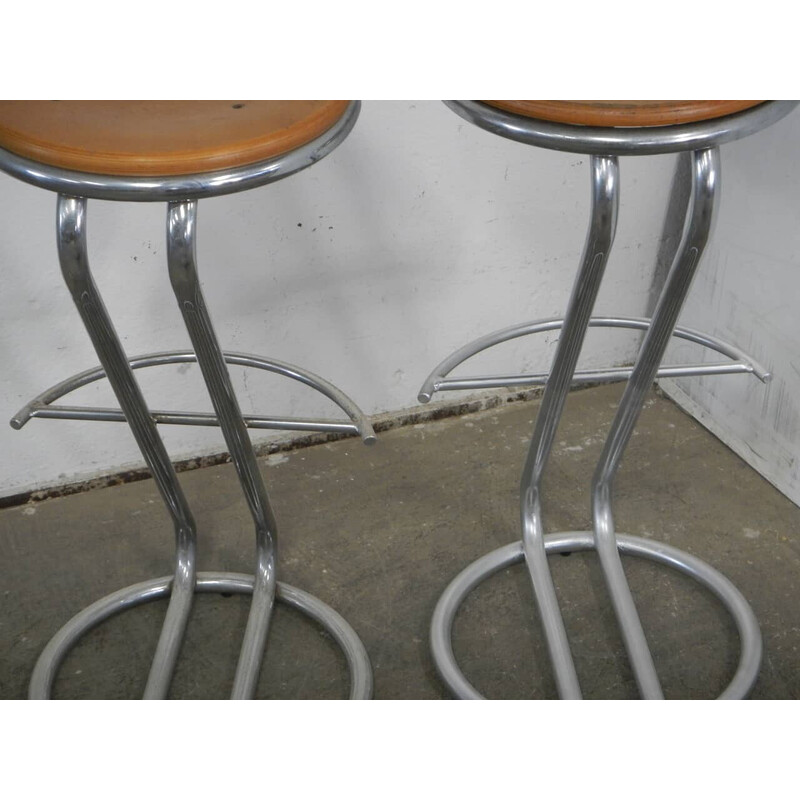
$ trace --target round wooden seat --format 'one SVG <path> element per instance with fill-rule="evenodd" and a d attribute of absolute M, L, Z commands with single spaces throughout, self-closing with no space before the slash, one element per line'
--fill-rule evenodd
<path fill-rule="evenodd" d="M 319 137 L 343 116 L 349 105 L 347 100 L 253 101 L 215 101 L 0 101 L 0 147 L 33 161 L 61 168 L 100 175 L 133 176 L 176 176 L 222 170 L 253 164 L 287 153 Z"/>
<path fill-rule="evenodd" d="M 567 124 L 598 127 L 654 127 L 699 122 L 729 115 L 758 105 L 765 101 L 715 100 L 631 101 L 550 101 L 528 100 L 486 100 L 482 102 L 508 112 L 526 117 Z"/>

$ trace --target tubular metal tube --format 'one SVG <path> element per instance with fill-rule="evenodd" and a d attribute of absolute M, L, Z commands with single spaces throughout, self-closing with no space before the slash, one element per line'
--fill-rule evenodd
<path fill-rule="evenodd" d="M 198 279 L 196 263 L 196 224 L 197 200 L 169 202 L 167 220 L 167 250 L 170 279 L 200 367 L 249 508 L 255 523 L 257 558 L 253 596 L 231 697 L 241 699 L 253 697 L 258 679 L 276 592 L 276 545 L 277 527 L 252 446 L 206 306 Z"/>
<path fill-rule="evenodd" d="M 623 453 L 642 409 L 646 394 L 650 390 L 710 232 L 719 178 L 719 150 L 714 148 L 693 152 L 692 195 L 681 242 L 643 343 L 631 377 L 626 387 L 594 475 L 592 490 L 594 528 L 597 549 L 612 601 L 640 691 L 645 699 L 662 698 L 659 681 L 640 621 L 624 573 L 617 546 L 611 506 L 612 485 Z"/>
<path fill-rule="evenodd" d="M 717 699 L 742 699 L 746 697 L 757 679 L 762 653 L 762 641 L 757 619 L 746 600 L 729 579 L 699 558 L 665 544 L 633 536 L 619 534 L 616 541 L 622 553 L 636 557 L 642 557 L 679 571 L 703 585 L 718 597 L 733 617 L 740 640 L 740 656 L 736 671 L 731 681 Z M 522 542 L 513 542 L 474 561 L 452 580 L 438 601 L 431 621 L 430 644 L 437 671 L 454 696 L 460 699 L 484 699 L 483 695 L 469 682 L 457 664 L 451 641 L 453 624 L 461 603 L 475 587 L 501 570 L 522 562 L 525 557 Z M 594 532 L 565 532 L 545 536 L 545 547 L 548 554 L 594 550 Z"/>
<path fill-rule="evenodd" d="M 435 385 L 435 391 L 451 391 L 471 389 L 523 387 L 545 385 L 549 377 L 549 372 L 508 376 L 475 376 L 459 378 L 444 379 Z M 656 378 L 691 377 L 730 374 L 753 374 L 753 368 L 750 364 L 730 362 L 717 363 L 665 366 L 659 368 Z M 576 371 L 572 378 L 572 384 L 593 383 L 612 383 L 627 380 L 632 375 L 632 367 L 614 367 L 591 370 Z M 35 412 L 31 416 L 39 416 Z"/>
<path fill-rule="evenodd" d="M 190 612 L 195 586 L 195 553 L 196 545 L 195 524 L 166 450 L 153 422 L 122 347 L 92 277 L 88 264 L 86 229 L 86 199 L 59 195 L 57 207 L 57 230 L 58 252 L 63 276 L 117 398 L 174 523 L 176 535 L 176 564 L 169 604 L 145 690 L 145 698 L 161 698 L 166 697 Z"/>
<path fill-rule="evenodd" d="M 288 430 L 312 432 L 347 433 L 358 433 L 357 426 L 353 423 L 334 420 L 318 420 L 298 418 L 279 418 L 256 415 L 243 415 L 243 419 L 248 428 L 275 430 Z M 54 405 L 31 406 L 28 416 L 32 418 L 81 420 L 116 422 L 127 422 L 123 412 L 115 408 Z M 219 421 L 215 414 L 206 412 L 178 412 L 151 410 L 150 415 L 155 423 L 215 427 L 219 426 Z"/>
<path fill-rule="evenodd" d="M 52 637 L 38 659 L 33 672 L 29 688 L 29 699 L 46 699 L 50 697 L 57 672 L 68 652 L 87 631 L 120 612 L 169 595 L 171 581 L 170 577 L 161 577 L 126 587 L 97 601 L 74 616 Z M 317 622 L 332 636 L 344 653 L 351 676 L 350 700 L 368 699 L 372 698 L 373 682 L 371 665 L 363 644 L 354 630 L 337 612 L 315 597 L 294 587 L 277 582 L 276 599 L 291 606 Z M 227 593 L 248 594 L 253 592 L 254 579 L 252 575 L 233 573 L 201 572 L 197 574 L 196 592 L 201 593 Z"/>
<path fill-rule="evenodd" d="M 343 410 L 353 422 L 364 443 L 373 444 L 376 439 L 373 429 L 367 417 L 349 397 L 332 384 L 307 370 L 273 359 L 266 359 L 255 355 L 228 351 L 223 353 L 226 363 L 268 371 L 302 383 L 326 396 Z M 102 367 L 95 367 L 72 376 L 49 388 L 27 403 L 10 421 L 11 428 L 20 429 L 32 416 L 46 416 L 34 412 L 77 389 L 104 378 L 105 372 Z M 197 355 L 191 351 L 172 351 L 132 357 L 129 361 L 131 369 L 135 370 L 148 367 L 182 363 L 193 363 L 197 361 Z M 151 412 L 155 414 L 170 412 Z"/>
<path fill-rule="evenodd" d="M 515 325 L 483 336 L 460 348 L 445 359 L 432 371 L 421 387 L 418 396 L 419 402 L 428 403 L 435 392 L 445 389 L 445 377 L 455 368 L 473 356 L 495 345 L 525 336 L 549 331 L 560 330 L 565 322 L 561 319 L 547 319 Z M 764 383 L 768 382 L 772 376 L 768 370 L 738 348 L 721 340 L 701 332 L 686 328 L 676 327 L 673 332 L 674 336 L 700 345 L 747 365 L 747 369 L 734 371 L 745 371 L 753 374 Z M 589 327 L 625 328 L 646 331 L 650 325 L 650 320 L 645 318 L 611 317 L 592 317 L 589 322 Z M 447 389 L 455 381 L 470 379 L 455 378 L 447 382 Z"/>
<path fill-rule="evenodd" d="M 546 557 L 541 512 L 541 481 L 587 329 L 589 320 L 615 234 L 618 206 L 618 166 L 616 158 L 592 156 L 591 160 L 592 204 L 591 219 L 580 269 L 573 288 L 550 374 L 546 386 L 521 480 L 520 493 L 520 509 L 523 545 L 527 564 L 546 637 L 560 697 L 567 699 L 580 698 L 580 689 Z"/>

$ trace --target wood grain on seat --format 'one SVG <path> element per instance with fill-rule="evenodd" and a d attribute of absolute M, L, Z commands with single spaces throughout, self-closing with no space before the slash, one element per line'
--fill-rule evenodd
<path fill-rule="evenodd" d="M 760 104 L 765 101 L 716 100 L 630 101 L 550 101 L 528 100 L 484 100 L 487 104 L 521 116 L 568 124 L 603 127 L 648 127 L 681 124 L 717 118 L 738 112 Z"/>
<path fill-rule="evenodd" d="M 0 147 L 41 163 L 94 174 L 137 176 L 168 176 L 207 172 L 251 164 L 291 151 L 317 138 L 333 125 L 346 111 L 349 101 L 300 100 L 296 101 L 99 101 L 0 101 Z"/>

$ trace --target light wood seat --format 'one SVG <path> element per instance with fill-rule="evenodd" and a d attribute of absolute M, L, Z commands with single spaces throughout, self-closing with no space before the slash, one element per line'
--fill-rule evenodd
<path fill-rule="evenodd" d="M 256 163 L 287 153 L 319 137 L 343 116 L 350 104 L 347 100 L 251 101 L 0 101 L 0 147 L 36 162 L 86 173 L 123 176 L 175 176 L 229 169 Z"/>
<path fill-rule="evenodd" d="M 530 100 L 485 100 L 484 103 L 520 116 L 567 124 L 600 127 L 651 127 L 682 124 L 718 118 L 742 111 L 760 104 L 765 101 L 724 100 L 622 101 L 552 101 Z"/>

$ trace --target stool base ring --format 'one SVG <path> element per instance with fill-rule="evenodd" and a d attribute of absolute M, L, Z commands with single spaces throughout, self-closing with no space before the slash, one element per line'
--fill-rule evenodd
<path fill-rule="evenodd" d="M 173 576 L 165 576 L 129 586 L 99 600 L 76 615 L 59 630 L 43 650 L 35 666 L 29 688 L 29 699 L 48 699 L 58 668 L 69 651 L 86 632 L 101 622 L 122 611 L 169 595 Z M 333 609 L 312 595 L 284 583 L 277 582 L 276 599 L 300 611 L 318 623 L 334 638 L 346 657 L 351 678 L 350 700 L 371 699 L 373 687 L 372 669 L 365 647 L 351 626 Z M 253 594 L 253 576 L 239 573 L 199 572 L 197 578 L 195 593 L 220 593 Z"/>
<path fill-rule="evenodd" d="M 740 637 L 741 649 L 738 667 L 733 679 L 718 699 L 742 699 L 747 696 L 757 677 L 761 662 L 762 646 L 760 631 L 755 615 L 744 597 L 728 578 L 703 561 L 685 552 L 662 543 L 633 536 L 617 534 L 618 549 L 623 554 L 646 558 L 670 567 L 691 577 L 709 589 L 725 606 L 732 616 Z M 430 633 L 431 650 L 439 675 L 454 696 L 459 699 L 485 699 L 468 681 L 457 665 L 451 643 L 453 623 L 461 603 L 476 586 L 503 569 L 523 562 L 525 557 L 522 542 L 514 542 L 491 552 L 473 562 L 452 581 L 439 599 L 432 618 Z M 590 532 L 567 532 L 545 536 L 545 549 L 548 554 L 587 550 L 594 550 L 594 534 Z"/>

